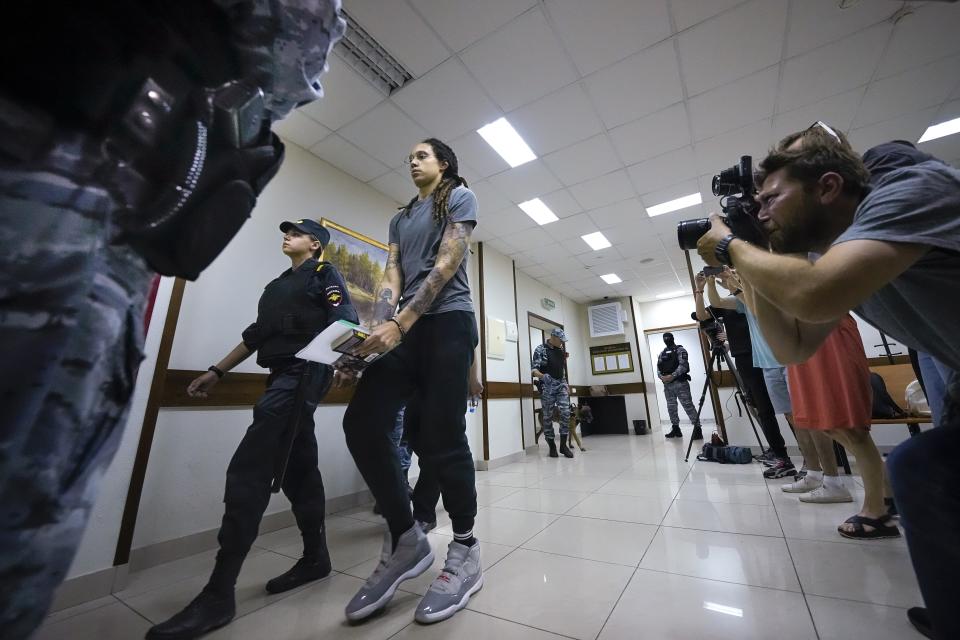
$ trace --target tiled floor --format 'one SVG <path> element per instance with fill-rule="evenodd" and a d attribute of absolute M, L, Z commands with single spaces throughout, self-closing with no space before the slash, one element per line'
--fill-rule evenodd
<path fill-rule="evenodd" d="M 464 611 L 447 621 L 426 628 L 412 622 L 414 608 L 441 565 L 452 531 L 443 513 L 430 538 L 438 556 L 432 571 L 404 584 L 385 613 L 361 625 L 346 625 L 342 608 L 376 565 L 383 528 L 382 521 L 365 507 L 330 516 L 327 526 L 335 573 L 330 578 L 286 594 L 271 597 L 263 591 L 264 581 L 288 568 L 300 551 L 298 531 L 291 529 L 261 535 L 238 583 L 238 619 L 209 638 L 242 640 L 373 639 L 599 639 L 767 639 L 908 640 L 921 637 L 906 622 L 905 608 L 921 603 L 904 541 L 855 542 L 839 537 L 835 527 L 858 506 L 802 504 L 779 490 L 780 481 L 763 481 L 760 464 L 730 466 L 682 461 L 686 442 L 666 441 L 659 432 L 649 436 L 593 436 L 584 441 L 589 450 L 573 460 L 528 456 L 521 462 L 477 474 L 480 506 L 475 531 L 482 544 L 486 583 Z M 211 568 L 212 551 L 133 574 L 124 592 L 51 615 L 37 640 L 126 640 L 140 638 L 150 625 L 173 614 L 198 592 Z M 863 489 L 855 479 L 845 479 L 858 502 Z"/>

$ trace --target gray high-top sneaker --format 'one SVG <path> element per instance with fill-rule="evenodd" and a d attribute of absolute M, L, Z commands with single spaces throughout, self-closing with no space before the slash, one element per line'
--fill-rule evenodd
<path fill-rule="evenodd" d="M 415 613 L 415 621 L 422 623 L 432 623 L 447 619 L 466 606 L 471 596 L 483 587 L 483 578 L 480 560 L 480 546 L 477 541 L 472 547 L 467 547 L 453 540 L 450 544 L 444 568 L 422 599 Z"/>
<path fill-rule="evenodd" d="M 427 538 L 416 523 L 400 537 L 396 549 L 392 550 L 392 537 L 389 531 L 385 533 L 380 562 L 366 582 L 346 606 L 345 613 L 347 619 L 354 622 L 362 620 L 372 615 L 384 607 L 390 600 L 401 582 L 419 576 L 433 564 L 434 556 Z"/>

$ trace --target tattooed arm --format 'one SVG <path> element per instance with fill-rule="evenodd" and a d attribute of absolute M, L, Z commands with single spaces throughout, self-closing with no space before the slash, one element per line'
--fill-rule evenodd
<path fill-rule="evenodd" d="M 406 331 L 430 308 L 439 292 L 455 274 L 465 256 L 474 224 L 470 222 L 453 222 L 448 224 L 441 239 L 437 257 L 434 266 L 421 285 L 410 303 L 396 316 L 387 316 L 384 320 L 395 317 L 397 322 L 384 322 L 366 339 L 358 350 L 359 354 L 381 353 L 394 347 L 402 337 L 397 323 Z"/>
<path fill-rule="evenodd" d="M 400 265 L 399 244 L 391 243 L 389 247 L 389 252 L 382 279 L 375 291 L 375 302 L 371 329 L 379 326 L 393 316 L 398 304 L 403 285 L 403 276 Z"/>

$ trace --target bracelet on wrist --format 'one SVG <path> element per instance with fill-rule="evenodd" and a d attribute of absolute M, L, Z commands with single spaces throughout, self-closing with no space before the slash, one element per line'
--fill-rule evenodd
<path fill-rule="evenodd" d="M 732 295 L 736 296 L 741 294 L 743 292 L 742 288 L 738 288 L 738 289 L 734 291 Z"/>
<path fill-rule="evenodd" d="M 225 372 L 216 366 L 215 365 L 211 365 L 208 369 L 208 371 L 212 372 L 219 378 L 223 378 L 225 374 Z"/>
<path fill-rule="evenodd" d="M 401 335 L 401 339 L 405 338 L 405 331 L 402 326 L 398 319 L 395 317 L 393 317 L 388 320 L 392 322 L 393 322 L 397 327 Z"/>

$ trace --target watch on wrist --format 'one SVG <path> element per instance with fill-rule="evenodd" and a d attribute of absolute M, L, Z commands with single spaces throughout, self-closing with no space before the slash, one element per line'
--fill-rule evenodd
<path fill-rule="evenodd" d="M 225 374 L 225 372 L 216 366 L 215 365 L 211 365 L 208 369 L 208 371 L 212 372 L 219 378 L 223 378 Z"/>
<path fill-rule="evenodd" d="M 716 245 L 714 253 L 718 261 L 727 266 L 733 266 L 732 260 L 729 253 L 729 244 L 737 237 L 731 233 L 726 236 Z"/>

